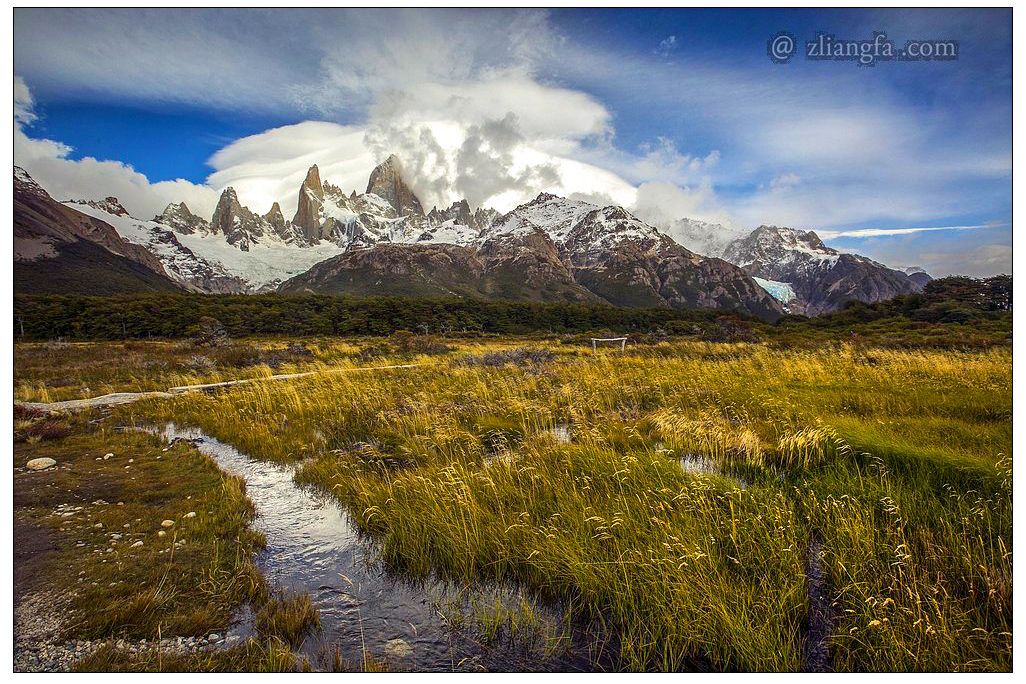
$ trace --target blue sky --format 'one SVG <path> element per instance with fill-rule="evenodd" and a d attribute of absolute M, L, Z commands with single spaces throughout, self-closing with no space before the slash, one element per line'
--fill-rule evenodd
<path fill-rule="evenodd" d="M 754 10 L 354 11 L 22 10 L 15 10 L 16 111 L 16 158 L 57 195 L 119 194 L 133 212 L 149 211 L 178 195 L 203 210 L 229 182 L 256 211 L 280 199 L 285 210 L 305 168 L 314 159 L 345 187 L 359 187 L 373 163 L 387 151 L 399 151 L 428 203 L 445 203 L 459 196 L 501 208 L 545 189 L 621 204 L 652 222 L 689 216 L 749 230 L 762 223 L 818 229 L 831 244 L 897 265 L 921 264 L 939 276 L 952 271 L 982 275 L 1011 270 L 1011 12 L 1007 10 Z M 789 64 L 773 64 L 765 53 L 768 37 L 786 29 L 802 44 L 823 30 L 840 38 L 865 39 L 882 30 L 900 47 L 908 38 L 959 40 L 959 60 L 946 62 L 883 62 L 871 67 L 794 57 Z"/>

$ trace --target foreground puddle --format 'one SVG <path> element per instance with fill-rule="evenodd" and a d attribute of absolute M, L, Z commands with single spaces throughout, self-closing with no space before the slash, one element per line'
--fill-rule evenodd
<path fill-rule="evenodd" d="M 705 475 L 719 475 L 733 480 L 743 489 L 748 488 L 748 482 L 731 470 L 722 468 L 716 461 L 706 456 L 699 454 L 687 454 L 676 459 L 684 472 Z M 660 442 L 657 446 L 657 452 L 666 450 Z"/>
<path fill-rule="evenodd" d="M 187 440 L 224 470 L 243 479 L 258 514 L 253 526 L 267 537 L 267 548 L 257 557 L 258 564 L 272 588 L 309 593 L 321 616 L 321 630 L 307 638 L 301 650 L 317 669 L 331 669 L 336 654 L 351 667 L 362 667 L 365 652 L 393 670 L 433 671 L 472 670 L 509 671 L 538 670 L 593 670 L 611 662 L 592 639 L 587 643 L 566 634 L 564 617 L 560 610 L 534 603 L 515 589 L 494 586 L 463 588 L 435 580 L 417 584 L 392 578 L 376 560 L 373 543 L 361 538 L 347 513 L 332 499 L 309 488 L 295 485 L 293 468 L 252 458 L 194 428 L 182 428 L 170 424 L 155 431 L 167 441 Z M 495 638 L 494 624 L 507 615 L 529 626 L 514 639 L 501 636 L 483 644 L 482 631 Z M 247 614 L 228 633 L 243 636 L 253 634 L 252 615 Z M 466 627 L 484 623 L 484 629 Z"/>
<path fill-rule="evenodd" d="M 569 423 L 556 423 L 549 431 L 558 443 L 569 443 L 572 439 L 571 427 Z"/>
<path fill-rule="evenodd" d="M 823 544 L 821 540 L 815 536 L 809 541 L 806 564 L 807 589 L 809 601 L 809 611 L 805 626 L 805 636 L 802 649 L 804 671 L 813 672 L 827 672 L 830 668 L 830 656 L 828 648 L 828 641 L 834 627 L 837 617 L 830 598 L 829 590 L 822 565 Z"/>
<path fill-rule="evenodd" d="M 678 459 L 678 461 L 682 469 L 686 472 L 700 474 L 722 474 L 717 465 L 709 458 L 696 454 L 689 454 Z"/>

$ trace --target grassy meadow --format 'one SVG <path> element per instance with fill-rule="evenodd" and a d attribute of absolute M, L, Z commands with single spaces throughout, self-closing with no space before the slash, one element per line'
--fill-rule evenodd
<path fill-rule="evenodd" d="M 154 435 L 118 430 L 116 425 L 89 414 L 51 416 L 21 409 L 15 411 L 14 458 L 15 467 L 35 458 L 53 458 L 59 466 L 43 472 L 17 471 L 14 482 L 16 595 L 20 599 L 39 592 L 51 602 L 47 612 L 61 616 L 58 642 L 84 640 L 105 643 L 77 664 L 79 670 L 145 669 L 158 671 L 228 669 L 285 670 L 295 668 L 295 659 L 286 645 L 296 639 L 297 622 L 314 621 L 307 596 L 283 598 L 270 591 L 255 564 L 253 555 L 265 545 L 262 536 L 250 528 L 254 513 L 242 480 L 222 473 L 214 462 L 183 442 L 168 447 Z M 202 637 L 225 629 L 235 611 L 247 603 L 268 617 L 257 625 L 256 637 L 219 653 L 185 655 L 149 650 L 130 663 L 113 642 Z"/>
<path fill-rule="evenodd" d="M 197 427 L 259 459 L 300 463 L 296 478 L 339 498 L 393 571 L 416 578 L 434 575 L 462 582 L 510 581 L 596 625 L 618 653 L 617 666 L 631 670 L 1010 671 L 1012 660 L 1011 349 L 902 351 L 852 343 L 785 349 L 765 344 L 671 340 L 594 353 L 578 340 L 504 338 L 426 343 L 400 339 L 311 339 L 282 361 L 284 341 L 238 341 L 235 351 L 197 352 L 185 341 L 76 344 L 59 365 L 45 345 L 17 345 L 16 398 L 52 400 L 126 389 L 162 389 L 170 385 L 315 369 L 314 375 L 120 406 L 102 417 L 104 426 L 176 422 Z M 240 346 L 256 354 L 274 354 L 276 364 L 232 364 Z M 72 448 L 71 437 L 43 437 L 32 448 Z M 417 362 L 417 367 L 353 372 L 337 370 Z M 200 370 L 181 369 L 198 352 L 208 359 Z M 266 615 L 288 613 L 267 598 Z"/>

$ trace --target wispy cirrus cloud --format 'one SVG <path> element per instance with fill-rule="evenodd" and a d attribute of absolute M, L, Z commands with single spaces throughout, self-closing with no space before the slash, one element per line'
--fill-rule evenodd
<path fill-rule="evenodd" d="M 896 228 L 866 228 L 847 230 L 819 230 L 819 236 L 825 239 L 840 238 L 844 237 L 851 238 L 863 238 L 905 235 L 924 232 L 945 231 L 967 231 L 1001 227 L 1009 224 L 982 224 L 978 225 L 943 226 Z"/>

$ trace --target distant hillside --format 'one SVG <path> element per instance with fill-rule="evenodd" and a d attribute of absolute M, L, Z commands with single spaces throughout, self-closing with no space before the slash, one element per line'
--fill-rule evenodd
<path fill-rule="evenodd" d="M 181 287 L 168 277 L 160 261 L 143 247 L 128 242 L 109 224 L 56 201 L 22 169 L 14 167 L 14 288 L 15 294 L 41 294 L 54 293 L 103 295 L 138 292 L 181 291 Z"/>

